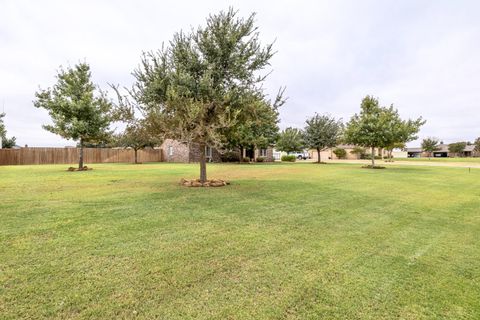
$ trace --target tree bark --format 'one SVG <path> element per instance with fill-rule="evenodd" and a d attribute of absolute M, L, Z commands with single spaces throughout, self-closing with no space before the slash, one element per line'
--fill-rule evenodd
<path fill-rule="evenodd" d="M 375 165 L 375 156 L 374 151 L 375 153 L 375 149 L 372 145 L 371 149 L 371 153 L 372 167 L 376 166 Z"/>
<path fill-rule="evenodd" d="M 205 147 L 206 147 L 205 143 L 201 143 L 200 146 L 200 181 L 201 183 L 205 183 L 207 179 L 206 164 L 206 160 Z"/>
<path fill-rule="evenodd" d="M 84 165 L 84 156 L 83 152 L 84 144 L 82 137 L 80 140 L 80 144 L 79 159 L 79 164 L 78 169 L 82 169 Z"/>
<path fill-rule="evenodd" d="M 138 164 L 138 159 L 137 154 L 138 150 L 136 149 L 134 149 L 134 158 L 135 164 Z"/>
<path fill-rule="evenodd" d="M 321 153 L 320 148 L 317 148 L 318 159 L 318 163 L 321 163 Z"/>

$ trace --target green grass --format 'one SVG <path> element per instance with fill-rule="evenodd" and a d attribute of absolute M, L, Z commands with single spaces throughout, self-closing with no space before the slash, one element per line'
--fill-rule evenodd
<path fill-rule="evenodd" d="M 393 160 L 398 161 L 406 161 L 425 162 L 423 161 L 430 162 L 462 162 L 480 163 L 480 157 L 457 157 L 453 158 L 445 157 L 446 158 L 441 157 L 437 158 L 431 157 L 430 159 L 425 157 L 421 157 L 423 158 L 397 158 Z"/>
<path fill-rule="evenodd" d="M 210 177 L 230 179 L 233 184 L 223 188 L 185 188 L 176 184 L 181 177 L 195 177 L 199 167 L 190 164 L 96 165 L 90 172 L 65 172 L 66 165 L 0 167 L 0 319 L 339 319 L 479 319 L 480 313 L 480 169 L 408 166 L 391 166 L 384 170 L 361 169 L 359 165 L 338 164 L 318 165 L 308 164 L 209 165 Z"/>

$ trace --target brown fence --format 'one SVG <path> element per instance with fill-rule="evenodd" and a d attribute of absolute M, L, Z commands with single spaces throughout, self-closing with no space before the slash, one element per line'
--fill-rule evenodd
<path fill-rule="evenodd" d="M 44 148 L 30 148 L 12 149 L 0 149 L 0 165 L 18 165 L 41 164 L 74 164 L 78 163 L 79 152 L 79 148 Z M 84 148 L 84 164 L 93 163 L 134 162 L 134 151 L 130 149 L 91 148 Z M 162 161 L 162 149 L 146 149 L 138 151 L 138 162 L 158 162 Z"/>

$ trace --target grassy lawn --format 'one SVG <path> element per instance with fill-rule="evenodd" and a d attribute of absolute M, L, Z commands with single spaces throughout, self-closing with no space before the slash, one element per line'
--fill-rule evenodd
<path fill-rule="evenodd" d="M 465 162 L 476 163 L 480 163 L 480 157 L 459 157 L 451 158 L 447 157 L 443 158 L 437 158 L 431 157 L 433 158 L 398 158 L 394 160 L 399 161 L 405 161 L 426 162 L 424 161 L 431 162 L 460 162 L 464 163 Z"/>
<path fill-rule="evenodd" d="M 231 179 L 232 183 L 229 187 L 190 189 L 176 185 L 181 177 L 196 177 L 198 165 L 163 164 L 123 164 L 97 165 L 89 172 L 65 172 L 66 165 L 0 167 L 0 319 L 154 319 L 479 319 L 480 312 L 480 169 L 474 169 L 410 166 L 393 166 L 383 170 L 361 169 L 359 165 L 339 164 L 209 165 L 210 177 Z"/>

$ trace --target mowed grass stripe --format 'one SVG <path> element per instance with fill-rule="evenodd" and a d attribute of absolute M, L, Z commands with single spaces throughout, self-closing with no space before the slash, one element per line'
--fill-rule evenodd
<path fill-rule="evenodd" d="M 479 313 L 479 217 L 478 207 L 480 170 L 469 172 L 459 168 L 393 166 L 385 170 L 365 170 L 356 165 L 319 165 L 309 164 L 209 165 L 210 176 L 229 179 L 233 184 L 225 188 L 190 189 L 179 186 L 178 179 L 197 176 L 196 164 L 136 164 L 95 165 L 93 171 L 82 173 L 63 172 L 65 166 L 44 166 L 0 167 L 1 219 L 0 311 L 7 319 L 26 318 L 127 318 L 212 319 L 276 318 L 287 319 L 403 318 L 410 319 L 435 318 L 475 318 Z"/>

